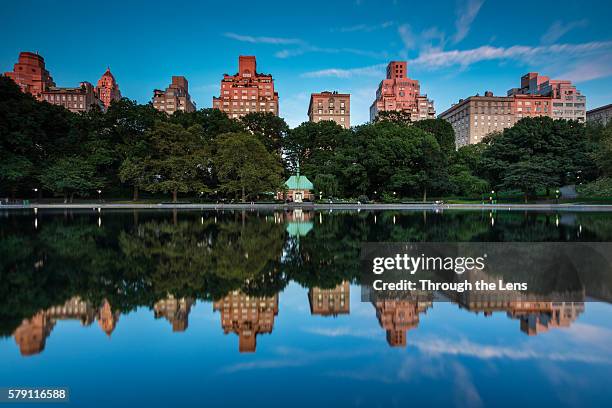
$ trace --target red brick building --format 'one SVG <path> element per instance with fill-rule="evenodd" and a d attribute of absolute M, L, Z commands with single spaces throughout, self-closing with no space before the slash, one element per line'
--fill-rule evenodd
<path fill-rule="evenodd" d="M 17 64 L 14 64 L 13 72 L 7 72 L 3 75 L 10 78 L 21 88 L 22 92 L 31 94 L 37 99 L 42 100 L 42 93 L 51 87 L 55 87 L 55 83 L 46 68 L 44 58 L 36 53 L 28 52 L 20 52 Z"/>
<path fill-rule="evenodd" d="M 95 89 L 99 99 L 101 100 L 106 109 L 109 107 L 112 101 L 117 101 L 121 99 L 121 95 L 118 84 L 115 79 L 109 68 L 108 67 L 106 71 L 98 81 L 97 85 Z"/>
<path fill-rule="evenodd" d="M 411 79 L 407 76 L 407 61 L 391 61 L 387 67 L 386 79 L 381 82 L 376 93 L 376 98 L 370 108 L 370 120 L 372 121 L 377 117 L 379 112 L 386 111 L 403 111 L 410 114 L 411 121 L 425 120 L 423 119 L 435 118 L 435 111 L 433 101 L 428 99 L 426 95 L 421 95 L 419 81 Z"/>
<path fill-rule="evenodd" d="M 324 91 L 320 93 L 313 93 L 311 96 L 308 111 L 309 121 L 314 122 L 318 122 L 326 120 L 334 121 L 335 122 L 344 128 L 350 128 L 350 94 L 341 94 L 336 91 Z"/>
<path fill-rule="evenodd" d="M 255 56 L 239 56 L 239 72 L 233 75 L 224 74 L 221 84 L 219 97 L 213 97 L 213 108 L 221 110 L 227 113 L 230 118 L 239 118 L 251 112 L 268 112 L 279 115 L 278 102 L 278 94 L 275 90 L 272 75 L 257 72 L 256 61 Z"/>

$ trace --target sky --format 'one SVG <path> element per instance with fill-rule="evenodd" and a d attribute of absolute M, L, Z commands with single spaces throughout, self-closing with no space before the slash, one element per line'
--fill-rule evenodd
<path fill-rule="evenodd" d="M 96 82 L 109 65 L 124 96 L 144 104 L 151 100 L 153 89 L 167 87 L 173 75 L 182 75 L 188 78 L 192 98 L 199 108 L 211 107 L 213 96 L 218 96 L 223 73 L 237 73 L 238 55 L 256 55 L 258 72 L 272 74 L 279 94 L 280 114 L 292 128 L 306 120 L 310 93 L 328 90 L 351 93 L 351 124 L 356 125 L 369 121 L 369 109 L 390 60 L 408 60 L 408 76 L 421 82 L 421 91 L 434 101 L 437 114 L 442 113 L 461 98 L 491 90 L 497 95 L 505 95 L 508 89 L 519 86 L 521 75 L 533 71 L 559 79 L 572 79 L 587 98 L 588 110 L 612 102 L 612 4 L 609 0 L 589 1 L 541 0 L 536 8 L 531 1 L 474 0 L 414 1 L 388 0 L 311 0 L 303 2 L 285 0 L 220 2 L 212 1 L 175 2 L 148 0 L 89 2 L 54 0 L 23 0 L 18 2 L 3 2 L 0 20 L 0 72 L 11 71 L 20 51 L 38 51 L 45 59 L 47 67 L 58 86 L 75 86 L 82 81 Z"/>

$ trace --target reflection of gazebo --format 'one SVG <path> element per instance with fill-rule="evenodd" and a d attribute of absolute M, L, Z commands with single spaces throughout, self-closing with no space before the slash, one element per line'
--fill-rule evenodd
<path fill-rule="evenodd" d="M 278 192 L 277 198 L 299 203 L 305 201 L 312 201 L 314 198 L 312 191 L 314 187 L 311 181 L 305 176 L 299 174 L 299 167 L 295 175 L 290 176 L 285 183 L 286 193 Z"/>
<path fill-rule="evenodd" d="M 312 217 L 312 213 L 308 212 L 304 212 L 300 209 L 295 209 L 294 211 L 287 213 L 286 217 L 288 222 L 286 228 L 287 232 L 290 236 L 295 237 L 305 236 L 311 231 L 313 227 L 313 223 L 309 221 Z"/>

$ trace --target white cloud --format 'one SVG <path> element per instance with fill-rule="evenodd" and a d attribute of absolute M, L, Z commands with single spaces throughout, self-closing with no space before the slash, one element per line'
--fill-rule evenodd
<path fill-rule="evenodd" d="M 453 43 L 457 43 L 463 40 L 468 34 L 472 24 L 483 4 L 485 0 L 463 0 L 458 2 L 458 6 L 456 11 L 457 17 L 455 24 L 456 31 L 453 37 Z"/>
<path fill-rule="evenodd" d="M 612 54 L 608 54 L 597 58 L 579 61 L 572 66 L 572 68 L 560 74 L 559 78 L 571 80 L 576 83 L 584 82 L 601 78 L 612 76 Z"/>
<path fill-rule="evenodd" d="M 276 52 L 274 55 L 278 58 L 282 59 L 300 55 L 311 52 L 332 54 L 345 53 L 369 57 L 377 59 L 383 59 L 387 57 L 387 52 L 378 52 L 363 50 L 352 48 L 324 48 L 308 45 L 301 46 L 303 47 L 292 49 L 284 49 Z"/>
<path fill-rule="evenodd" d="M 544 44 L 551 44 L 557 41 L 564 35 L 570 31 L 577 28 L 582 28 L 587 26 L 588 22 L 585 18 L 580 20 L 574 21 L 564 23 L 563 21 L 559 20 L 555 21 L 541 37 L 541 42 Z"/>
<path fill-rule="evenodd" d="M 430 52 L 423 53 L 416 58 L 410 61 L 411 64 L 430 69 L 442 68 L 459 65 L 465 67 L 478 62 L 494 60 L 507 60 L 512 59 L 532 63 L 536 59 L 544 60 L 551 57 L 560 57 L 567 58 L 576 56 L 587 55 L 599 52 L 612 50 L 612 41 L 605 41 L 603 42 L 593 42 L 578 44 L 558 44 L 534 47 L 517 45 L 509 47 L 482 46 L 477 48 L 466 50 L 452 50 L 448 51 L 434 50 Z"/>
<path fill-rule="evenodd" d="M 332 68 L 315 71 L 306 72 L 300 75 L 306 78 L 320 78 L 325 77 L 348 78 L 363 76 L 368 76 L 377 77 L 384 75 L 384 71 L 387 64 L 383 63 L 370 66 L 346 69 L 338 68 Z"/>
<path fill-rule="evenodd" d="M 242 35 L 231 32 L 226 32 L 224 36 L 238 41 L 251 43 L 258 44 L 271 44 L 278 45 L 299 44 L 303 44 L 304 41 L 294 38 L 273 37 L 259 36 Z"/>
<path fill-rule="evenodd" d="M 370 25 L 366 24 L 360 24 L 352 26 L 336 28 L 329 30 L 332 32 L 340 32 L 344 33 L 353 32 L 370 32 L 378 30 L 386 29 L 391 27 L 396 23 L 392 21 L 387 21 L 379 24 Z"/>

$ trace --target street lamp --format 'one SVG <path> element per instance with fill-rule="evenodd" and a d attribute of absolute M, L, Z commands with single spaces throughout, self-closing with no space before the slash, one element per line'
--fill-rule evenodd
<path fill-rule="evenodd" d="M 101 195 L 102 191 L 103 190 L 99 189 L 97 191 L 99 198 L 99 202 L 101 202 Z"/>
<path fill-rule="evenodd" d="M 556 197 L 556 202 L 558 205 L 560 196 L 560 191 L 558 188 L 555 193 Z"/>
<path fill-rule="evenodd" d="M 323 192 L 321 190 L 319 193 L 320 196 L 319 199 L 322 200 L 322 196 Z"/>

